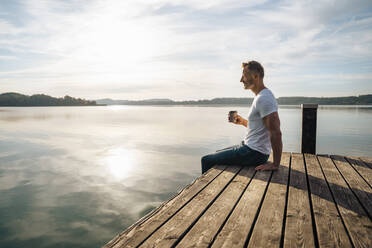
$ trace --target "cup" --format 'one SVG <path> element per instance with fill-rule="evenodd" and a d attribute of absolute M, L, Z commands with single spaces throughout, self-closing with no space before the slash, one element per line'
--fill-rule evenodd
<path fill-rule="evenodd" d="M 229 111 L 229 115 L 228 116 L 229 122 L 234 122 L 232 123 L 236 122 L 237 116 L 237 111 Z"/>

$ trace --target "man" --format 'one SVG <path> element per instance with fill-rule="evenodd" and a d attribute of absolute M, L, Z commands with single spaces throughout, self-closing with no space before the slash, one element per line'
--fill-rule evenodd
<path fill-rule="evenodd" d="M 204 173 L 216 164 L 227 165 L 244 165 L 257 166 L 255 170 L 276 170 L 279 168 L 282 151 L 282 139 L 279 116 L 277 110 L 278 109 L 276 99 L 270 90 L 266 88 L 263 82 L 264 74 L 264 70 L 260 63 L 253 61 L 242 64 L 243 70 L 241 80 L 245 89 L 251 90 L 255 95 L 253 102 L 248 115 L 248 119 L 245 119 L 238 114 L 233 123 L 237 125 L 241 125 L 247 128 L 247 134 L 242 144 L 202 157 L 202 173 Z M 273 150 L 273 162 L 267 162 L 271 149 Z"/>

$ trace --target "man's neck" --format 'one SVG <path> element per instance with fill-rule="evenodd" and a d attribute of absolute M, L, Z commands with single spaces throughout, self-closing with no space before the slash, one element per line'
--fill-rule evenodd
<path fill-rule="evenodd" d="M 266 88 L 263 83 L 261 84 L 260 84 L 256 87 L 251 89 L 255 95 L 258 95 L 260 91 Z"/>

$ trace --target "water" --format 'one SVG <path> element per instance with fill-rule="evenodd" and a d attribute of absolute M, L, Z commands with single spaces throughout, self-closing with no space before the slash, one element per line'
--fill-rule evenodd
<path fill-rule="evenodd" d="M 100 247 L 120 232 L 173 195 L 200 175 L 200 157 L 221 148 L 240 143 L 245 133 L 245 128 L 227 122 L 227 112 L 236 109 L 241 115 L 246 116 L 248 112 L 248 107 L 194 107 L 170 106 L 164 107 L 138 106 L 102 106 L 100 107 L 52 107 L 0 108 L 0 247 Z M 372 107 L 335 107 L 322 107 L 318 108 L 317 153 L 352 155 L 372 157 Z M 279 112 L 283 137 L 284 151 L 300 152 L 300 141 L 301 108 L 281 105 Z"/>

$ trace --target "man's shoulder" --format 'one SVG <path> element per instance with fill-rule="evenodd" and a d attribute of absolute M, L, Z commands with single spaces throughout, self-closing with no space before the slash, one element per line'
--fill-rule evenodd
<path fill-rule="evenodd" d="M 273 92 L 268 88 L 264 88 L 260 93 L 262 93 L 262 96 L 274 96 Z"/>
<path fill-rule="evenodd" d="M 262 94 L 259 94 L 257 98 L 257 102 L 258 104 L 261 103 L 272 102 L 276 102 L 275 96 L 273 94 L 269 89 L 266 88 L 260 92 Z"/>

